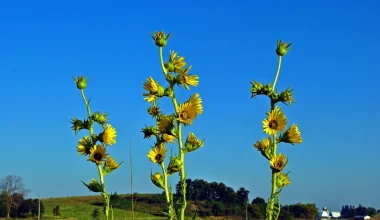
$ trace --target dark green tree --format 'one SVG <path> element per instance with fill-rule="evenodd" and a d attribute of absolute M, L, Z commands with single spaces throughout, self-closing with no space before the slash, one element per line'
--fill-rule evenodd
<path fill-rule="evenodd" d="M 91 215 L 93 219 L 94 220 L 99 220 L 100 214 L 99 208 L 94 208 L 92 214 Z"/>
<path fill-rule="evenodd" d="M 61 216 L 60 211 L 60 206 L 58 205 L 57 204 L 53 210 L 53 215 L 56 216 Z"/>

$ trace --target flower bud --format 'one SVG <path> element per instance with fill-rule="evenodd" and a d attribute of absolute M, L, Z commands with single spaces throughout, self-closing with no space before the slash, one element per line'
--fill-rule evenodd
<path fill-rule="evenodd" d="M 171 36 L 170 33 L 166 36 L 165 32 L 164 31 L 160 32 L 156 31 L 154 35 L 150 34 L 155 42 L 155 44 L 159 47 L 165 47 L 167 45 L 167 41 L 170 36 Z"/>
<path fill-rule="evenodd" d="M 161 112 L 158 106 L 150 106 L 148 109 L 148 113 L 153 117 L 158 117 Z"/>
<path fill-rule="evenodd" d="M 107 118 L 108 114 L 106 113 L 101 114 L 101 113 L 97 111 L 97 112 L 94 113 L 91 117 L 92 120 L 98 123 L 103 127 L 106 122 L 107 122 Z"/>
<path fill-rule="evenodd" d="M 282 188 L 289 185 L 290 183 L 290 179 L 289 181 L 288 174 L 290 173 L 285 174 L 281 172 L 277 174 L 276 179 L 276 187 L 278 188 Z"/>
<path fill-rule="evenodd" d="M 73 129 L 76 135 L 80 130 L 84 128 L 83 123 L 82 121 L 76 118 L 73 118 L 71 123 L 73 124 L 72 129 L 72 131 Z"/>
<path fill-rule="evenodd" d="M 97 181 L 98 180 L 92 179 L 89 184 L 87 184 L 82 181 L 81 181 L 90 191 L 95 192 L 103 192 L 103 188 L 102 187 Z"/>
<path fill-rule="evenodd" d="M 77 79 L 76 79 L 73 77 L 74 80 L 77 85 L 77 88 L 81 90 L 86 88 L 87 84 L 87 83 L 89 79 L 84 79 L 84 76 L 80 76 L 82 77 L 77 77 Z"/>
<path fill-rule="evenodd" d="M 154 126 L 147 127 L 145 124 L 145 129 L 144 127 L 142 131 L 144 134 L 144 139 L 146 138 L 150 139 L 152 136 L 156 135 L 157 131 L 156 132 L 156 127 Z"/>
<path fill-rule="evenodd" d="M 287 42 L 283 42 L 280 40 L 279 39 L 277 43 L 276 54 L 279 56 L 285 56 L 287 52 L 288 52 L 292 49 L 290 48 L 289 48 L 292 44 L 293 43 L 288 44 Z"/>
<path fill-rule="evenodd" d="M 151 180 L 153 184 L 160 188 L 164 189 L 165 187 L 164 188 L 164 184 L 161 174 L 158 172 L 156 172 L 153 176 L 151 173 Z"/>
<path fill-rule="evenodd" d="M 174 97 L 174 93 L 173 89 L 169 86 L 165 89 L 164 95 L 169 97 L 172 98 Z"/>
<path fill-rule="evenodd" d="M 170 175 L 176 172 L 179 172 L 182 165 L 182 163 L 180 159 L 181 158 L 175 157 L 170 157 L 170 162 L 167 169 L 168 170 L 168 174 Z"/>
<path fill-rule="evenodd" d="M 192 133 L 190 132 L 186 140 L 185 145 L 185 153 L 188 153 L 196 150 L 202 146 L 204 142 L 196 138 L 196 136 Z"/>

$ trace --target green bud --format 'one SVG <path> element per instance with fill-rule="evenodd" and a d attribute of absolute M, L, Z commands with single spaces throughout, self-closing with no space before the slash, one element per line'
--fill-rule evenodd
<path fill-rule="evenodd" d="M 150 106 L 148 109 L 148 113 L 153 117 L 158 117 L 161 111 L 160 110 L 158 106 Z"/>
<path fill-rule="evenodd" d="M 278 92 L 276 91 L 277 92 L 272 92 L 270 96 L 271 99 L 275 102 L 278 100 L 279 96 Z"/>
<path fill-rule="evenodd" d="M 174 93 L 173 89 L 169 86 L 165 89 L 164 95 L 165 93 L 165 97 L 166 96 L 173 98 L 174 97 Z"/>
<path fill-rule="evenodd" d="M 87 84 L 87 83 L 89 79 L 86 79 L 85 81 L 84 76 L 80 76 L 82 77 L 79 77 L 76 79 L 73 77 L 74 80 L 77 85 L 77 88 L 81 90 L 86 88 Z"/>
<path fill-rule="evenodd" d="M 159 85 L 158 84 L 157 96 L 159 97 L 163 97 L 165 94 L 165 90 L 163 86 Z"/>
<path fill-rule="evenodd" d="M 160 32 L 156 31 L 154 36 L 151 34 L 150 34 L 155 42 L 155 44 L 159 47 L 165 47 L 167 45 L 167 41 L 170 36 L 171 36 L 170 33 L 166 36 L 166 35 L 164 31 Z"/>
<path fill-rule="evenodd" d="M 168 174 L 170 175 L 176 172 L 179 172 L 181 167 L 182 163 L 180 159 L 181 158 L 175 157 L 170 157 L 170 162 L 167 169 L 168 170 Z"/>
<path fill-rule="evenodd" d="M 80 130 L 84 128 L 83 123 L 82 121 L 76 118 L 73 118 L 71 123 L 73 124 L 72 129 L 72 131 L 73 129 L 76 135 Z"/>
<path fill-rule="evenodd" d="M 89 130 L 90 130 L 92 123 L 88 120 L 84 119 L 83 122 L 83 128 Z"/>
<path fill-rule="evenodd" d="M 279 39 L 277 43 L 276 54 L 279 56 L 285 56 L 287 52 L 288 52 L 292 49 L 290 48 L 289 48 L 292 44 L 293 43 L 288 44 L 287 42 L 283 42 L 280 40 Z"/>
<path fill-rule="evenodd" d="M 81 181 L 90 191 L 95 192 L 103 192 L 102 186 L 94 179 L 92 179 L 89 184 L 87 184 L 82 181 Z"/>
<path fill-rule="evenodd" d="M 94 113 L 91 117 L 92 120 L 98 123 L 102 126 L 105 126 L 103 125 L 107 122 L 107 118 L 108 114 L 106 113 L 101 114 L 101 113 L 97 111 L 97 112 Z"/>
<path fill-rule="evenodd" d="M 176 68 L 173 62 L 169 61 L 168 63 L 164 64 L 164 65 L 168 72 L 175 72 Z"/>
<path fill-rule="evenodd" d="M 268 84 L 264 86 L 262 90 L 263 90 L 264 94 L 265 94 L 269 95 L 272 91 L 272 86 L 269 82 Z"/>
<path fill-rule="evenodd" d="M 160 188 L 164 189 L 165 187 L 164 188 L 164 184 L 161 174 L 158 172 L 156 172 L 153 176 L 151 172 L 151 180 L 153 184 Z"/>
<path fill-rule="evenodd" d="M 157 133 L 156 128 L 157 127 L 153 126 L 147 127 L 145 124 L 145 129 L 144 127 L 142 131 L 144 134 L 144 138 L 148 138 L 149 139 Z"/>

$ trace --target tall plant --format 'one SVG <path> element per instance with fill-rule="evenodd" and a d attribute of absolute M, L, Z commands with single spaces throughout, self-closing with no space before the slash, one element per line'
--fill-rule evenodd
<path fill-rule="evenodd" d="M 287 157 L 281 153 L 277 154 L 277 148 L 279 143 L 298 144 L 302 143 L 302 139 L 297 124 L 292 124 L 289 128 L 285 129 L 287 124 L 287 119 L 280 107 L 275 104 L 280 102 L 291 105 L 294 103 L 293 93 L 293 89 L 287 89 L 280 94 L 275 88 L 280 71 L 283 56 L 285 56 L 290 49 L 291 44 L 279 40 L 277 43 L 276 53 L 278 57 L 278 66 L 273 85 L 269 83 L 265 85 L 255 81 L 251 82 L 252 86 L 251 88 L 252 98 L 258 95 L 264 95 L 270 98 L 270 110 L 267 114 L 267 118 L 262 121 L 263 125 L 263 130 L 269 136 L 261 141 L 257 141 L 253 146 L 269 161 L 272 174 L 272 179 L 271 192 L 266 211 L 266 219 L 271 220 L 277 220 L 280 213 L 280 203 L 279 196 L 284 186 L 289 186 L 290 182 L 288 175 L 290 173 L 284 173 L 283 171 L 288 161 Z"/>
<path fill-rule="evenodd" d="M 106 191 L 104 177 L 120 167 L 122 162 L 118 164 L 107 152 L 108 147 L 116 144 L 116 129 L 111 126 L 108 122 L 108 114 L 106 113 L 94 112 L 92 115 L 90 108 L 90 100 L 87 101 L 84 92 L 84 90 L 87 86 L 88 79 L 86 79 L 82 76 L 74 80 L 77 86 L 80 91 L 87 110 L 87 118 L 83 120 L 73 118 L 71 123 L 73 124 L 72 129 L 76 135 L 79 131 L 84 129 L 89 131 L 90 136 L 85 136 L 78 141 L 77 150 L 80 156 L 88 156 L 88 160 L 96 165 L 99 175 L 100 182 L 94 179 L 94 178 L 87 184 L 81 181 L 90 191 L 100 193 L 104 200 L 104 213 L 106 217 L 106 220 L 109 220 L 110 202 L 110 195 Z M 93 126 L 95 122 L 102 127 L 103 131 L 99 134 L 95 134 Z M 113 219 L 112 215 L 111 219 Z M 112 213 L 112 206 L 111 211 Z"/>
<path fill-rule="evenodd" d="M 183 56 L 178 56 L 177 52 L 171 51 L 168 62 L 164 63 L 163 56 L 163 49 L 167 44 L 170 34 L 166 35 L 163 30 L 161 33 L 156 31 L 152 37 L 156 45 L 159 49 L 159 54 L 162 71 L 165 79 L 169 85 L 165 88 L 150 76 L 144 84 L 144 89 L 148 92 L 143 95 L 145 100 L 152 104 L 148 109 L 148 113 L 155 119 L 156 124 L 152 126 L 143 128 L 144 138 L 156 137 L 154 145 L 148 154 L 149 159 L 161 167 L 162 175 L 159 171 L 151 175 L 151 181 L 158 187 L 164 189 L 166 197 L 167 209 L 165 213 L 169 219 L 179 219 L 184 220 L 187 203 L 186 196 L 185 154 L 192 152 L 203 146 L 203 140 L 198 139 L 194 134 L 190 132 L 185 140 L 183 140 L 182 125 L 186 126 L 190 126 L 196 117 L 203 112 L 202 100 L 198 93 L 193 94 L 188 100 L 181 104 L 178 104 L 175 91 L 175 86 L 186 88 L 188 91 L 190 86 L 197 86 L 199 81 L 198 75 L 190 75 L 191 66 L 186 67 L 186 63 Z M 173 197 L 172 187 L 168 185 L 168 177 L 179 171 L 180 179 L 180 196 L 174 204 Z M 168 97 L 172 102 L 175 113 L 169 114 L 163 113 L 157 103 L 163 97 Z M 178 143 L 178 155 L 170 155 L 170 161 L 166 169 L 164 162 L 167 151 L 166 144 L 175 142 L 176 139 Z"/>

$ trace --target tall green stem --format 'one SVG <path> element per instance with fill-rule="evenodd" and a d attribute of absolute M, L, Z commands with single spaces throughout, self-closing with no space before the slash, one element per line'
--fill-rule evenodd
<path fill-rule="evenodd" d="M 282 60 L 282 56 L 277 56 L 279 57 L 278 60 L 278 65 L 276 74 L 273 85 L 273 92 L 279 75 L 281 64 Z"/>
<path fill-rule="evenodd" d="M 182 197 L 181 210 L 181 214 L 180 219 L 183 220 L 185 219 L 185 210 L 187 205 L 186 198 L 186 185 L 184 161 L 184 153 L 182 139 L 182 127 L 180 122 L 178 120 L 177 122 L 178 141 L 180 156 L 181 163 L 180 174 L 180 178 Z M 172 99 L 173 104 L 177 115 L 177 117 L 179 113 L 179 109 L 175 96 L 173 96 Z"/>
<path fill-rule="evenodd" d="M 160 61 L 163 72 L 166 78 L 167 73 L 167 69 L 165 67 L 163 60 L 162 47 L 159 47 L 159 49 Z"/>
<path fill-rule="evenodd" d="M 97 166 L 99 172 L 99 176 L 101 184 L 103 190 L 102 195 L 104 199 L 105 203 L 105 208 L 104 212 L 106 216 L 106 220 L 108 220 L 109 206 L 109 198 L 106 192 L 105 186 L 104 183 L 104 178 L 102 169 L 99 163 Z M 91 118 L 91 112 L 90 108 L 89 103 L 86 98 L 83 89 L 81 89 L 81 94 L 83 99 L 86 106 L 87 111 L 90 125 L 89 127 L 89 131 L 92 139 L 93 141 L 93 145 L 97 144 L 96 143 L 96 140 L 94 140 L 94 135 L 93 126 L 92 128 L 93 121 Z"/>

